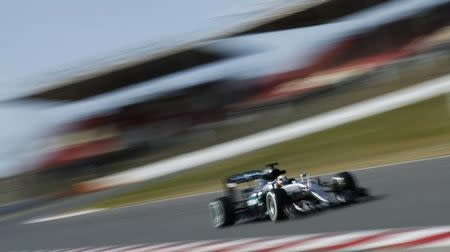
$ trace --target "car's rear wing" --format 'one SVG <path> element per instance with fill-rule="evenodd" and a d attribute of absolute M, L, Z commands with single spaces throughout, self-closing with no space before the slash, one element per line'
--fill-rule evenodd
<path fill-rule="evenodd" d="M 229 184 L 237 184 L 255 180 L 257 179 L 261 179 L 264 177 L 265 173 L 261 170 L 252 170 L 254 171 L 249 171 L 241 174 L 237 174 L 230 177 L 226 180 L 226 183 Z"/>
<path fill-rule="evenodd" d="M 258 179 L 262 179 L 270 181 L 275 179 L 277 177 L 282 174 L 284 174 L 287 172 L 284 170 L 280 170 L 275 166 L 279 164 L 277 163 L 272 163 L 265 166 L 269 168 L 267 168 L 262 170 L 254 170 L 239 174 L 234 175 L 230 177 L 226 180 L 227 187 L 231 187 L 234 185 L 246 182 L 252 181 Z"/>

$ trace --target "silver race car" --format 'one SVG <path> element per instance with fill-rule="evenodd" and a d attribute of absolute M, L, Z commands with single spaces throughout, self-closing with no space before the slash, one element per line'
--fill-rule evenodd
<path fill-rule="evenodd" d="M 273 221 L 277 221 L 287 218 L 294 218 L 300 216 L 326 208 L 356 202 L 368 196 L 368 190 L 358 186 L 357 182 L 353 175 L 348 172 L 342 172 L 335 175 L 325 181 L 320 177 L 313 177 L 303 174 L 298 178 L 288 178 L 284 175 L 286 172 L 277 168 L 277 163 L 267 164 L 265 169 L 249 171 L 244 173 L 231 176 L 226 180 L 225 191 L 226 195 L 215 200 L 209 203 L 209 210 L 212 223 L 216 227 L 222 227 L 234 224 L 238 220 L 264 219 L 268 218 Z"/>

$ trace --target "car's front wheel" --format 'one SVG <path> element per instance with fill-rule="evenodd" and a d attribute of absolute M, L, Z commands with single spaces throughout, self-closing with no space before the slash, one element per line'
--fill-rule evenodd
<path fill-rule="evenodd" d="M 359 187 L 357 182 L 355 178 L 351 173 L 347 172 L 342 172 L 337 174 L 332 178 L 331 183 L 334 187 L 336 192 L 336 198 L 339 202 L 343 203 L 347 203 L 352 202 L 359 197 L 364 197 L 369 195 L 367 189 Z"/>

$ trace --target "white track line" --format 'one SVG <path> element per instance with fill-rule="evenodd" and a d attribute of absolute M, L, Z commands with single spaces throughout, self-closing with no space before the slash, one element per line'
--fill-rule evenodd
<path fill-rule="evenodd" d="M 349 171 L 356 172 L 360 172 L 373 169 L 384 168 L 392 166 L 397 166 L 397 168 L 398 168 L 402 167 L 400 165 L 416 163 L 418 163 L 432 160 L 446 158 L 450 158 L 450 153 L 446 155 L 436 156 L 432 157 L 428 157 L 419 159 L 404 161 L 397 162 L 385 164 L 371 166 L 358 168 L 352 169 Z M 320 174 L 316 176 L 330 175 L 335 173 L 336 172 L 331 172 L 330 173 Z"/>
<path fill-rule="evenodd" d="M 141 244 L 143 245 L 136 245 L 120 246 L 113 246 L 107 250 L 104 251 L 111 252 L 118 252 L 133 251 L 131 250 L 139 247 L 143 247 L 145 245 Z"/>
<path fill-rule="evenodd" d="M 251 238 L 247 239 L 244 239 L 232 241 L 228 241 L 218 244 L 216 244 L 200 248 L 196 248 L 196 249 L 192 251 L 198 252 L 202 252 L 219 251 L 225 250 L 229 248 L 236 247 L 241 246 L 239 245 L 249 244 L 260 241 L 262 239 L 260 238 Z"/>
<path fill-rule="evenodd" d="M 450 247 L 450 239 L 446 239 L 444 240 L 437 241 L 435 242 L 431 242 L 428 244 L 423 245 L 414 247 L 417 249 L 427 249 L 431 248 L 446 247 Z M 447 249 L 446 251 L 448 251 Z"/>
<path fill-rule="evenodd" d="M 63 252 L 84 252 L 90 248 L 88 247 L 81 247 L 83 248 L 71 249 L 63 250 Z M 54 252 L 56 252 L 52 250 L 48 251 L 51 252 L 49 251 Z M 62 252 L 58 250 L 56 250 L 59 252 Z"/>
<path fill-rule="evenodd" d="M 443 233 L 449 231 L 450 227 L 436 227 L 434 228 L 429 228 L 421 230 L 417 230 L 408 232 L 400 233 L 379 241 L 369 242 L 363 245 L 355 246 L 348 249 L 349 250 L 355 251 L 371 249 L 373 248 L 387 246 L 412 241 L 437 234 Z"/>
<path fill-rule="evenodd" d="M 91 248 L 79 251 L 82 252 L 100 252 L 111 251 L 109 250 L 115 248 L 115 246 L 103 246 L 105 247 Z"/>
<path fill-rule="evenodd" d="M 309 236 L 302 235 L 300 236 L 295 236 L 285 237 L 273 240 L 274 239 L 266 239 L 268 240 L 264 242 L 260 242 L 253 244 L 249 245 L 243 248 L 235 250 L 231 250 L 233 251 L 238 252 L 256 251 L 264 249 L 269 247 L 273 247 L 280 246 L 284 244 L 298 240 L 301 240 L 308 237 Z"/>
<path fill-rule="evenodd" d="M 36 223 L 45 222 L 63 219 L 87 214 L 98 212 L 104 210 L 99 208 L 100 209 L 92 209 L 80 211 L 69 213 L 57 215 L 50 216 L 46 217 L 36 218 L 23 222 L 25 224 L 31 224 Z"/>
<path fill-rule="evenodd" d="M 187 250 L 195 248 L 195 247 L 210 243 L 214 241 L 197 241 L 195 242 L 191 242 L 165 248 L 157 249 L 156 249 L 152 251 L 159 252 L 168 252 L 183 251 L 187 251 Z"/>
<path fill-rule="evenodd" d="M 319 249 L 325 247 L 332 246 L 348 242 L 354 240 L 370 236 L 375 234 L 382 233 L 379 231 L 362 231 L 364 232 L 359 232 L 344 234 L 346 233 L 323 238 L 318 240 L 313 240 L 309 242 L 303 243 L 297 246 L 294 246 L 290 247 L 282 251 L 303 251 L 314 250 Z"/>
<path fill-rule="evenodd" d="M 165 247 L 175 246 L 175 245 L 180 243 L 178 242 L 171 242 L 169 243 L 156 244 L 152 245 L 144 246 L 127 250 L 125 250 L 123 251 L 130 252 L 144 252 L 153 251 L 157 249 L 159 249 Z"/>

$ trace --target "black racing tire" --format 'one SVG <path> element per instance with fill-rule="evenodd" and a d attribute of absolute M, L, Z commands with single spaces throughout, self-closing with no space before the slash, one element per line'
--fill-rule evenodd
<path fill-rule="evenodd" d="M 341 189 L 346 190 L 355 191 L 357 188 L 357 182 L 353 175 L 351 173 L 347 172 L 343 172 L 336 174 L 335 177 L 339 177 L 344 179 L 344 187 Z"/>
<path fill-rule="evenodd" d="M 285 190 L 281 189 L 275 189 L 267 193 L 266 198 L 266 207 L 268 215 L 272 222 L 273 221 L 279 221 L 287 218 L 286 211 L 285 213 L 285 208 L 289 203 L 288 196 Z"/>
<path fill-rule="evenodd" d="M 236 219 L 234 208 L 232 200 L 228 197 L 220 197 L 215 200 L 211 202 L 210 202 L 208 206 L 211 220 L 212 223 L 215 228 L 221 228 L 227 226 L 233 225 L 235 223 Z"/>
<path fill-rule="evenodd" d="M 367 188 L 359 187 L 358 187 L 355 192 L 357 197 L 366 197 L 370 196 L 369 190 Z"/>
<path fill-rule="evenodd" d="M 351 203 L 356 201 L 357 199 L 369 196 L 369 193 L 367 189 L 360 187 L 359 186 L 356 179 L 355 178 L 351 173 L 347 172 L 342 172 L 337 174 L 336 173 L 335 177 L 339 177 L 344 179 L 344 184 L 345 185 L 341 186 L 336 185 L 338 189 L 336 191 L 337 195 L 339 201 L 343 203 Z"/>

